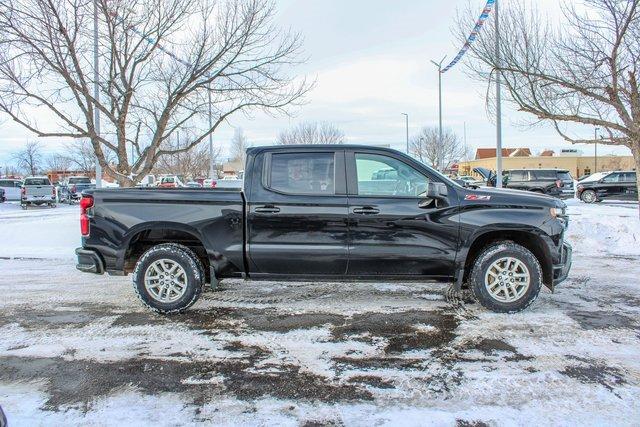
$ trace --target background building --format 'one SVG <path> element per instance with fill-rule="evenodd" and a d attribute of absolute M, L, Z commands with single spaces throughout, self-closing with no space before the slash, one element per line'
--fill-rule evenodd
<path fill-rule="evenodd" d="M 565 151 L 559 155 L 550 150 L 545 150 L 538 156 L 533 156 L 528 148 L 508 148 L 503 150 L 503 170 L 518 169 L 568 169 L 574 178 L 596 172 L 596 156 L 583 156 L 577 151 L 569 153 Z M 480 177 L 474 173 L 473 168 L 482 167 L 492 170 L 496 169 L 497 160 L 495 148 L 479 148 L 476 152 L 476 158 L 472 160 L 459 162 L 459 174 Z M 597 160 L 597 171 L 632 170 L 636 167 L 632 156 L 598 155 Z"/>

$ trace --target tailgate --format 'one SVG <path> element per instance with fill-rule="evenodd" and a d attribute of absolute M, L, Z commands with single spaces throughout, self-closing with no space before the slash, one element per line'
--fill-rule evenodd
<path fill-rule="evenodd" d="M 25 186 L 25 195 L 28 197 L 39 197 L 52 196 L 53 192 L 53 187 L 45 185 L 39 186 Z"/>

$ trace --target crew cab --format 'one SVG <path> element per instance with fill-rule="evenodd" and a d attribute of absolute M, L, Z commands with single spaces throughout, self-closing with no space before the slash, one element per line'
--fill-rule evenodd
<path fill-rule="evenodd" d="M 551 289 L 566 278 L 571 264 L 571 246 L 563 240 L 568 221 L 562 200 L 522 191 L 465 188 L 414 159 L 395 150 L 357 145 L 300 145 L 248 148 L 243 189 L 142 188 L 86 190 L 80 202 L 82 246 L 76 250 L 79 271 L 117 275 L 133 274 L 134 289 L 144 304 L 160 313 L 173 313 L 185 310 L 197 300 L 204 284 L 235 277 L 256 280 L 334 280 L 342 282 L 366 280 L 430 281 L 453 282 L 457 289 L 469 286 L 482 305 L 497 312 L 514 312 L 524 309 L 535 300 L 543 284 Z"/>

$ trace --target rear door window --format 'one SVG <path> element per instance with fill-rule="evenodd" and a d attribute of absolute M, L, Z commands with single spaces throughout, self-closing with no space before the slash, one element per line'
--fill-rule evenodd
<path fill-rule="evenodd" d="M 621 181 L 626 182 L 635 182 L 636 180 L 636 175 L 635 173 L 627 172 L 629 173 L 625 173 L 621 174 Z"/>
<path fill-rule="evenodd" d="M 616 173 L 612 173 L 603 178 L 603 182 L 608 183 L 612 183 L 619 182 L 620 174 Z"/>
<path fill-rule="evenodd" d="M 509 180 L 510 182 L 514 182 L 527 181 L 528 179 L 528 172 L 523 170 L 513 170 L 509 172 Z"/>
<path fill-rule="evenodd" d="M 279 192 L 294 194 L 304 194 L 331 195 L 335 194 L 335 176 L 334 153 L 306 153 L 274 153 L 271 157 L 270 177 L 268 187 Z"/>

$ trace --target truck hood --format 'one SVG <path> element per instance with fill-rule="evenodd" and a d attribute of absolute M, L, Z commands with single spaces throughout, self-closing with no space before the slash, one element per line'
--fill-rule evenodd
<path fill-rule="evenodd" d="M 553 207 L 562 208 L 566 206 L 564 202 L 554 197 L 527 191 L 501 188 L 500 189 L 492 188 L 481 188 L 473 189 L 463 188 L 461 192 L 459 190 L 461 203 L 477 203 L 485 205 L 513 205 L 526 206 Z"/>

